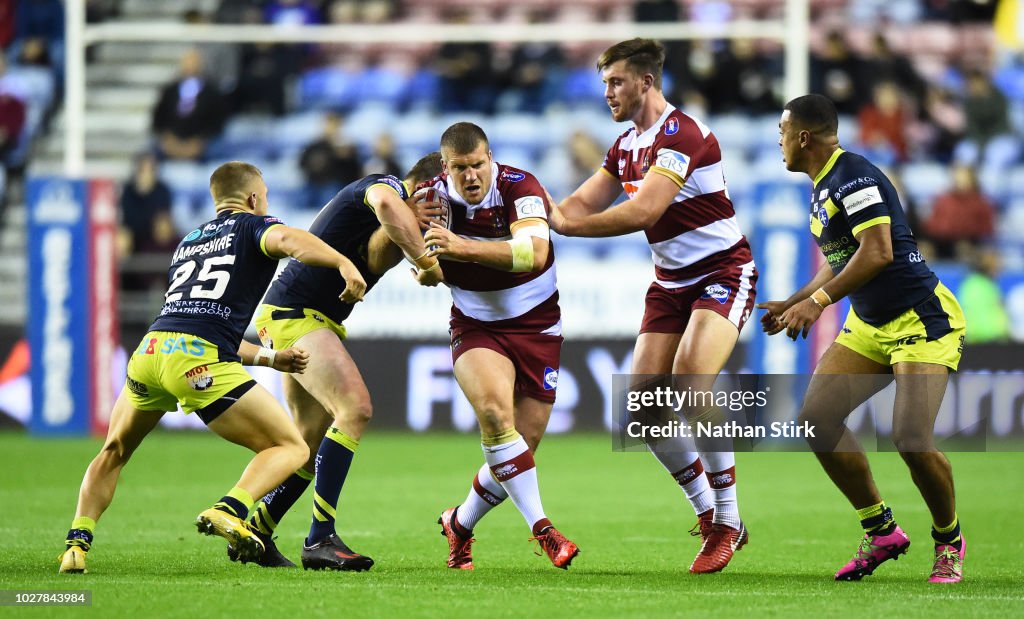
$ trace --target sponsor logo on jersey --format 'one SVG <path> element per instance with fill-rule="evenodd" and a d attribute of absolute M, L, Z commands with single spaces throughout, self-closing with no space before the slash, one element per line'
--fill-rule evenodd
<path fill-rule="evenodd" d="M 501 180 L 503 180 L 514 183 L 524 180 L 526 177 L 525 173 L 511 171 L 507 170 L 503 170 L 501 174 Z"/>
<path fill-rule="evenodd" d="M 859 177 L 843 185 L 838 188 L 836 196 L 837 200 L 840 195 L 858 187 L 873 186 L 878 185 L 878 181 L 870 177 Z"/>
<path fill-rule="evenodd" d="M 516 199 L 514 203 L 518 219 L 531 218 L 546 218 L 546 212 L 543 199 L 541 197 L 532 195 Z"/>
<path fill-rule="evenodd" d="M 706 287 L 704 293 L 700 298 L 708 298 L 716 300 L 721 304 L 725 304 L 727 301 L 730 294 L 730 289 L 719 284 L 713 284 Z"/>
<path fill-rule="evenodd" d="M 214 383 L 214 377 L 210 374 L 208 365 L 202 365 L 191 369 L 186 372 L 185 377 L 187 382 L 191 388 L 197 391 L 203 391 L 211 387 Z"/>
<path fill-rule="evenodd" d="M 689 167 L 690 158 L 685 155 L 670 149 L 663 148 L 658 151 L 658 156 L 656 162 L 656 166 L 673 172 L 681 177 L 685 178 Z"/>
<path fill-rule="evenodd" d="M 202 230 L 196 229 L 191 232 L 185 237 L 184 236 L 183 242 L 191 242 L 199 239 L 202 234 Z"/>
<path fill-rule="evenodd" d="M 147 397 L 149 394 L 147 385 L 135 380 L 130 377 L 126 377 L 126 387 L 133 393 L 142 397 Z"/>
<path fill-rule="evenodd" d="M 818 197 L 818 201 L 823 201 L 828 195 L 828 188 L 823 188 L 819 193 Z"/>
<path fill-rule="evenodd" d="M 386 185 L 394 189 L 400 196 L 404 196 L 405 194 L 404 188 L 401 182 L 396 177 L 392 176 L 385 176 L 379 179 L 378 179 L 377 183 Z"/>
<path fill-rule="evenodd" d="M 871 186 L 857 191 L 842 199 L 842 203 L 848 215 L 852 215 L 869 207 L 883 202 L 878 186 Z"/>
<path fill-rule="evenodd" d="M 558 378 L 558 370 L 545 366 L 543 383 L 545 390 L 554 390 L 557 388 Z"/>
<path fill-rule="evenodd" d="M 665 124 L 664 131 L 665 135 L 673 135 L 677 133 L 679 129 L 679 121 L 675 118 L 669 118 Z"/>

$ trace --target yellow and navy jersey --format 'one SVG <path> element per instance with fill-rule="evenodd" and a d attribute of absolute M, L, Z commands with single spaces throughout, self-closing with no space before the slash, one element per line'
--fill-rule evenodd
<path fill-rule="evenodd" d="M 311 225 L 309 231 L 352 261 L 366 281 L 368 292 L 382 276 L 371 273 L 367 261 L 367 248 L 370 237 L 381 225 L 365 197 L 370 188 L 381 185 L 394 190 L 403 201 L 410 196 L 409 190 L 401 180 L 391 175 L 373 174 L 347 185 L 324 206 Z M 346 285 L 344 279 L 336 269 L 309 266 L 292 259 L 271 286 L 263 302 L 271 305 L 296 309 L 303 308 L 318 310 L 337 323 L 344 321 L 352 311 L 353 305 L 342 302 L 339 297 Z"/>
<path fill-rule="evenodd" d="M 853 309 L 862 320 L 873 325 L 883 325 L 931 296 L 939 282 L 919 251 L 896 191 L 889 179 L 875 166 L 859 155 L 838 148 L 815 179 L 811 203 L 810 230 L 835 275 L 842 271 L 860 245 L 855 238 L 861 231 L 876 225 L 889 224 L 893 251 L 893 262 L 871 280 L 849 295 Z"/>
<path fill-rule="evenodd" d="M 237 349 L 259 301 L 275 273 L 278 260 L 267 255 L 264 236 L 273 227 L 282 223 L 278 218 L 237 211 L 224 211 L 216 218 L 201 225 L 183 238 L 173 255 L 164 307 L 148 330 L 190 333 L 218 346 L 221 361 L 238 361 Z"/>

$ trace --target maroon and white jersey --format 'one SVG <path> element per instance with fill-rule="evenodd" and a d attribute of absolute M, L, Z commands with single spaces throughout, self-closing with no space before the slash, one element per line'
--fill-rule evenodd
<path fill-rule="evenodd" d="M 671 204 L 657 222 L 645 230 L 655 265 L 657 283 L 666 288 L 676 288 L 691 285 L 708 275 L 729 267 L 744 267 L 752 273 L 754 266 L 749 246 L 737 223 L 733 206 L 727 191 L 719 143 L 708 127 L 698 120 L 669 105 L 656 123 L 640 135 L 634 126 L 619 137 L 607 154 L 602 168 L 618 181 L 630 198 L 637 195 L 648 172 L 665 175 L 680 187 Z"/>
<path fill-rule="evenodd" d="M 549 249 L 546 263 L 540 271 L 520 273 L 504 271 L 473 263 L 444 258 L 443 269 L 453 297 L 454 312 L 482 322 L 515 321 L 493 325 L 502 328 L 526 329 L 561 336 L 560 310 L 557 303 L 556 271 L 554 265 L 554 251 L 549 239 Z M 448 228 L 463 238 L 488 242 L 510 241 L 517 222 L 533 219 L 547 221 L 551 206 L 539 181 L 531 173 L 493 162 L 491 188 L 479 205 L 469 205 L 456 190 L 452 180 L 446 173 L 434 178 L 426 186 L 435 190 L 450 205 Z"/>

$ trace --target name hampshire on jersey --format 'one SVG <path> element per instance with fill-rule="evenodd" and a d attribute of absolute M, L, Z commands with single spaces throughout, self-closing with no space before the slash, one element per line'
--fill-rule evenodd
<path fill-rule="evenodd" d="M 223 237 L 200 244 L 186 247 L 179 247 L 174 254 L 172 262 L 176 263 L 180 261 L 196 255 L 202 255 L 225 250 L 232 244 L 235 234 L 232 232 Z"/>

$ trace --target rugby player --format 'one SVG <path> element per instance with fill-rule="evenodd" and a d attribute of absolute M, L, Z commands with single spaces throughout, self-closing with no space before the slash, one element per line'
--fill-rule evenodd
<path fill-rule="evenodd" d="M 656 278 L 647 291 L 644 316 L 634 351 L 632 375 L 674 375 L 678 387 L 708 390 L 727 361 L 753 306 L 757 273 L 747 240 L 738 227 L 726 187 L 720 146 L 708 126 L 668 104 L 661 90 L 664 47 L 650 39 L 631 39 L 609 47 L 596 62 L 606 86 L 605 97 L 615 121 L 634 124 L 611 147 L 602 166 L 552 213 L 552 229 L 566 236 L 609 237 L 643 230 L 652 249 Z M 692 573 L 720 572 L 749 538 L 737 505 L 735 459 L 731 446 L 714 441 L 680 437 L 649 441 L 647 446 L 681 487 L 699 519 L 694 532 L 702 537 L 702 547 L 689 568 Z M 709 406 L 683 411 L 690 424 L 721 419 L 721 411 Z M 630 199 L 611 207 L 624 190 Z"/>
<path fill-rule="evenodd" d="M 372 413 L 371 398 L 357 367 L 343 344 L 347 332 L 343 324 L 355 305 L 338 300 L 337 293 L 347 284 L 336 271 L 292 261 L 272 284 L 257 313 L 256 326 L 263 345 L 279 351 L 296 347 L 308 352 L 309 364 L 306 373 L 283 376 L 284 391 L 288 405 L 311 454 L 309 460 L 261 500 L 249 521 L 267 550 L 256 561 L 263 567 L 295 567 L 279 550 L 271 537 L 282 518 L 313 481 L 314 495 L 312 523 L 300 557 L 305 569 L 368 570 L 374 560 L 347 547 L 335 530 L 337 504 L 360 439 Z M 413 187 L 441 173 L 440 153 L 434 153 L 421 159 L 402 180 L 390 175 L 371 174 L 343 188 L 319 213 L 308 231 L 351 260 L 367 283 L 366 293 L 405 255 L 417 266 L 416 277 L 421 284 L 435 286 L 444 279 L 437 258 L 428 256 L 414 213 L 405 203 Z M 238 553 L 229 545 L 229 558 L 238 559 Z"/>
<path fill-rule="evenodd" d="M 845 151 L 839 146 L 837 113 L 833 102 L 820 95 L 806 95 L 787 102 L 780 120 L 780 145 L 787 170 L 806 173 L 815 182 L 811 197 L 810 230 L 827 261 L 809 283 L 785 301 L 763 302 L 762 328 L 771 336 L 785 329 L 790 338 L 805 336 L 826 306 L 848 296 L 852 305 L 840 333 L 819 361 L 807 391 L 799 419 L 814 426 L 816 439 L 808 439 L 825 471 L 856 510 L 865 534 L 853 558 L 836 572 L 835 580 L 860 580 L 884 562 L 905 553 L 911 543 L 877 490 L 864 450 L 843 423 L 850 412 L 895 376 L 896 395 L 893 413 L 893 439 L 931 513 L 935 555 L 930 583 L 953 583 L 962 580 L 965 546 L 955 509 L 954 486 L 950 462 L 934 443 L 933 428 L 951 370 L 957 370 L 966 329 L 963 314 L 955 297 L 929 269 L 917 246 L 895 189 L 886 175 L 860 155 Z M 862 375 L 889 375 L 883 382 Z"/>
<path fill-rule="evenodd" d="M 350 303 L 360 300 L 367 285 L 354 263 L 310 233 L 283 225 L 279 219 L 268 216 L 267 189 L 258 167 L 237 161 L 220 165 L 210 177 L 210 190 L 217 216 L 186 235 L 174 252 L 165 304 L 128 363 L 126 383 L 113 408 L 105 443 L 86 471 L 59 571 L 63 573 L 84 573 L 86 553 L 91 549 L 96 522 L 111 502 L 120 472 L 140 443 L 166 413 L 180 406 L 186 414 L 195 412 L 214 433 L 257 452 L 234 487 L 214 505 L 197 516 L 199 532 L 224 536 L 249 560 L 262 554 L 265 546 L 244 521 L 256 498 L 265 495 L 308 459 L 308 449 L 282 406 L 243 369 L 241 364 L 269 366 L 284 372 L 302 372 L 307 366 L 308 354 L 297 347 L 273 351 L 244 342 L 242 336 L 282 257 L 289 256 L 308 264 L 337 270 L 347 283 L 340 299 Z"/>
<path fill-rule="evenodd" d="M 566 569 L 580 549 L 555 528 L 545 514 L 540 497 L 534 453 L 545 430 L 555 398 L 562 339 L 554 258 L 547 221 L 550 204 L 542 187 L 533 174 L 494 162 L 485 132 L 473 123 L 461 122 L 448 127 L 439 141 L 445 172 L 428 183 L 442 204 L 449 204 L 448 228 L 433 221 L 424 238 L 433 255 L 442 258 L 453 299 L 450 327 L 454 375 L 475 412 L 480 426 L 485 463 L 477 472 L 463 504 L 444 510 L 438 521 L 449 543 L 448 568 L 473 569 L 471 550 L 473 528 L 488 511 L 509 496 L 530 527 L 534 536 L 555 567 Z"/>

